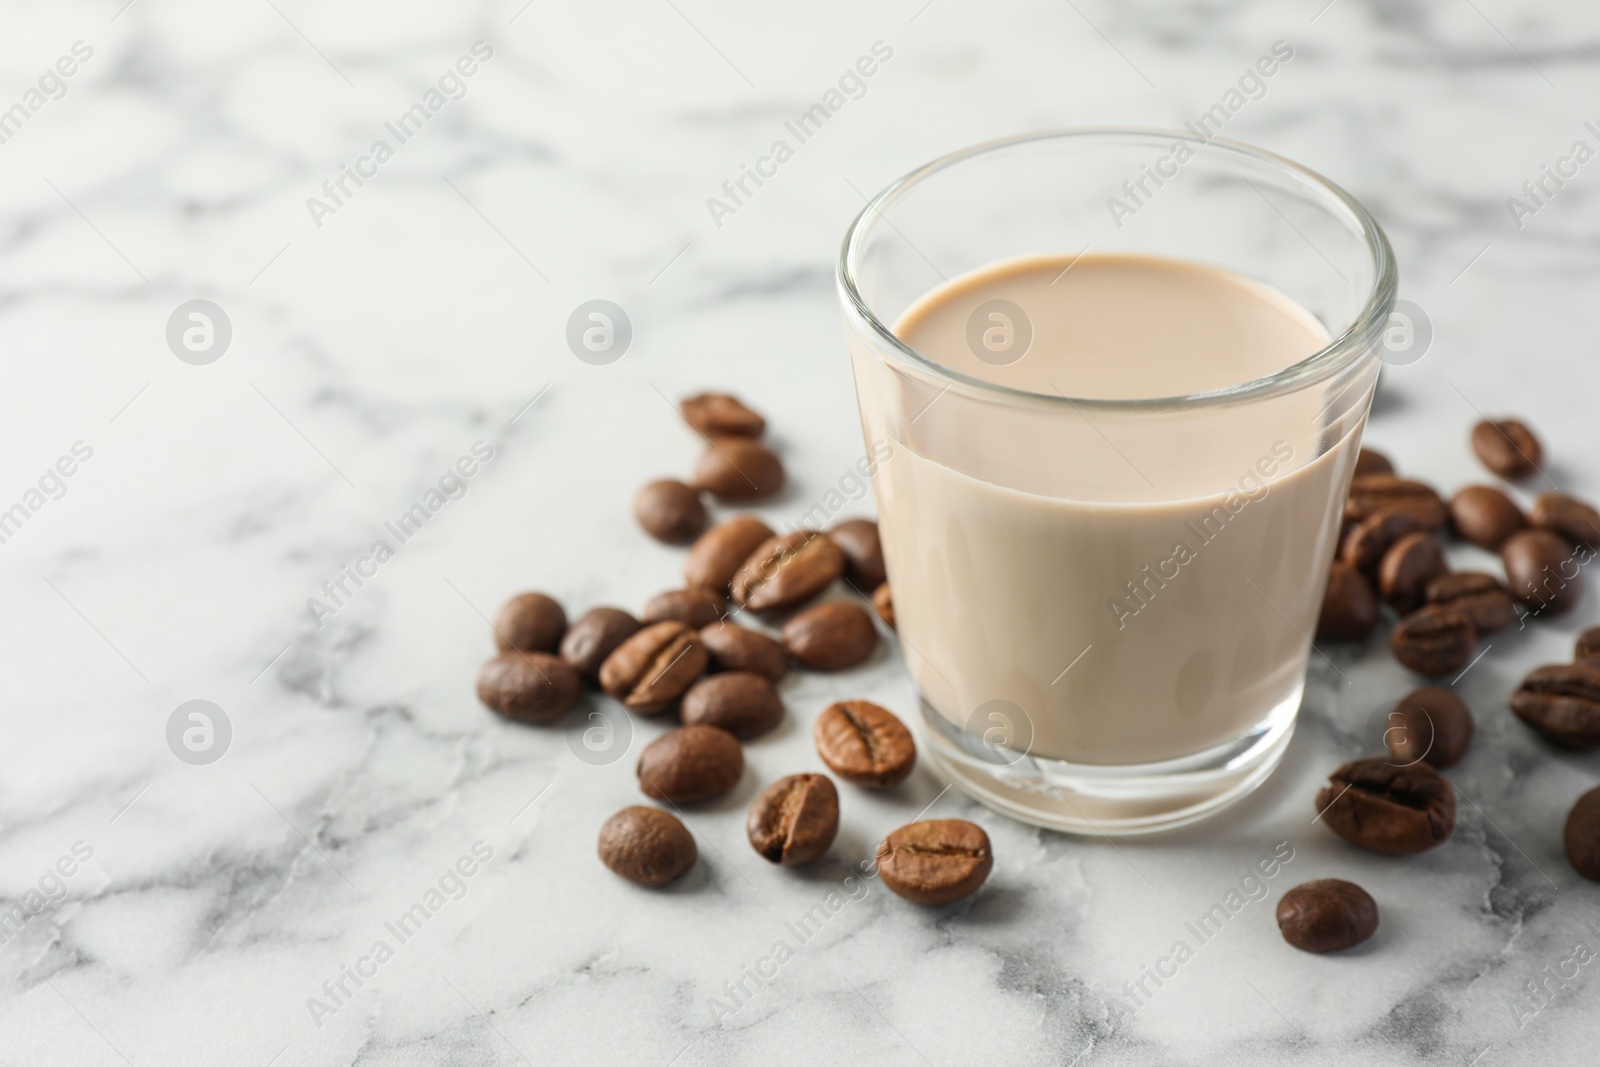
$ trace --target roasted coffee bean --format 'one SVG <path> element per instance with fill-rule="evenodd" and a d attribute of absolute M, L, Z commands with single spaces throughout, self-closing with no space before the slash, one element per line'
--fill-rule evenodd
<path fill-rule="evenodd" d="M 707 393 L 686 398 L 680 402 L 680 412 L 691 427 L 707 437 L 735 436 L 742 437 L 760 437 L 765 428 L 765 419 L 732 395 Z"/>
<path fill-rule="evenodd" d="M 785 866 L 804 865 L 822 856 L 834 840 L 839 826 L 839 807 L 837 790 L 830 779 L 821 774 L 801 773 L 780 779 L 764 790 L 752 805 L 747 818 L 747 836 L 754 850 L 768 861 Z"/>
<path fill-rule="evenodd" d="M 1506 494 L 1496 487 L 1477 485 L 1463 488 L 1451 499 L 1449 507 L 1452 523 L 1457 533 L 1467 541 L 1492 551 L 1497 551 L 1506 538 L 1527 526 L 1528 520 L 1514 501 Z"/>
<path fill-rule="evenodd" d="M 694 487 L 726 500 L 750 500 L 769 497 L 781 489 L 785 480 L 785 471 L 776 454 L 752 438 L 726 436 L 712 438 L 695 468 L 692 481 Z"/>
<path fill-rule="evenodd" d="M 709 626 L 723 618 L 727 612 L 726 602 L 718 595 L 704 588 L 695 587 L 661 593 L 647 602 L 640 614 L 641 621 L 646 625 L 669 620 L 680 621 L 695 629 Z"/>
<path fill-rule="evenodd" d="M 1380 564 L 1378 578 L 1380 590 L 1385 600 L 1404 615 L 1422 605 L 1429 582 L 1449 572 L 1449 566 L 1439 542 L 1430 534 L 1419 531 L 1402 537 L 1388 550 Z"/>
<path fill-rule="evenodd" d="M 1573 548 L 1561 537 L 1544 529 L 1528 529 L 1514 534 L 1502 546 L 1500 552 L 1510 594 L 1536 614 L 1560 614 L 1570 609 L 1579 599 L 1581 592 L 1579 559 Z"/>
<path fill-rule="evenodd" d="M 1529 516 L 1533 526 L 1554 532 L 1571 544 L 1593 550 L 1600 546 L 1600 511 L 1580 500 L 1565 494 L 1549 492 L 1537 496 Z"/>
<path fill-rule="evenodd" d="M 1471 619 L 1479 636 L 1497 631 L 1511 624 L 1516 618 L 1515 606 L 1507 589 L 1494 575 L 1483 572 L 1461 572 L 1441 575 L 1428 583 L 1425 595 L 1426 604 L 1447 605 L 1463 610 Z"/>
<path fill-rule="evenodd" d="M 1432 848 L 1449 838 L 1455 825 L 1456 803 L 1450 782 L 1424 762 L 1399 768 L 1381 757 L 1347 762 L 1330 776 L 1330 784 L 1317 794 L 1316 805 L 1320 820 L 1345 840 L 1372 851 L 1391 854 L 1413 854 Z"/>
<path fill-rule="evenodd" d="M 1469 749 L 1474 732 L 1474 720 L 1465 703 L 1450 689 L 1429 686 L 1415 690 L 1401 699 L 1388 715 L 1382 740 L 1396 761 L 1406 764 L 1422 761 L 1437 769 L 1445 769 L 1458 763 Z"/>
<path fill-rule="evenodd" d="M 697 849 L 692 835 L 675 816 L 659 809 L 645 806 L 631 806 L 616 813 L 603 824 L 599 835 L 598 854 L 605 866 L 625 879 L 648 888 L 658 888 L 674 882 L 693 868 L 697 858 Z"/>
<path fill-rule="evenodd" d="M 943 905 L 965 898 L 982 886 L 994 864 L 989 838 L 980 827 L 967 821 L 948 819 L 922 821 L 903 826 L 890 834 L 877 849 L 878 873 L 884 885 L 899 896 L 921 905 Z"/>
<path fill-rule="evenodd" d="M 887 579 L 877 522 L 863 519 L 852 519 L 838 524 L 828 531 L 828 536 L 843 552 L 847 560 L 846 577 L 858 592 L 869 594 Z"/>
<path fill-rule="evenodd" d="M 477 681 L 477 695 L 483 704 L 504 717 L 522 722 L 541 724 L 559 719 L 575 704 L 581 693 L 583 681 L 575 668 L 555 656 L 544 652 L 524 652 L 512 650 L 488 661 L 481 669 Z"/>
<path fill-rule="evenodd" d="M 1565 824 L 1564 841 L 1566 855 L 1574 870 L 1588 880 L 1600 882 L 1600 787 L 1582 795 L 1572 809 Z"/>
<path fill-rule="evenodd" d="M 1477 422 L 1471 433 L 1471 446 L 1480 461 L 1492 472 L 1506 479 L 1520 479 L 1534 472 L 1542 461 L 1542 448 L 1539 441 L 1525 424 L 1515 419 Z"/>
<path fill-rule="evenodd" d="M 872 602 L 877 613 L 884 623 L 892 629 L 896 627 L 892 594 L 890 585 L 886 582 L 877 587 L 872 596 Z"/>
<path fill-rule="evenodd" d="M 585 614 L 567 631 L 560 644 L 560 656 L 589 679 L 597 679 L 602 665 L 607 657 L 623 642 L 641 628 L 641 623 L 628 612 L 613 607 L 595 607 Z"/>
<path fill-rule="evenodd" d="M 1395 470 L 1393 465 L 1387 456 L 1377 450 L 1365 447 L 1361 447 L 1358 454 L 1354 475 L 1359 476 L 1371 474 L 1393 474 Z"/>
<path fill-rule="evenodd" d="M 814 722 L 814 739 L 819 755 L 828 767 L 843 778 L 861 785 L 883 788 L 898 784 L 909 776 L 915 766 L 916 748 L 912 734 L 892 712 L 868 701 L 852 700 L 835 703 L 824 710 Z"/>
<path fill-rule="evenodd" d="M 1587 749 L 1600 745 L 1600 664 L 1581 662 L 1542 666 L 1531 672 L 1511 696 L 1511 708 L 1522 721 L 1551 741 L 1570 748 Z"/>
<path fill-rule="evenodd" d="M 1396 659 L 1404 666 L 1426 676 L 1435 677 L 1454 672 L 1467 664 L 1476 652 L 1477 636 L 1469 614 L 1459 608 L 1448 605 L 1430 605 L 1419 609 L 1401 620 L 1390 635 L 1390 648 Z"/>
<path fill-rule="evenodd" d="M 1426 530 L 1415 513 L 1401 506 L 1389 506 L 1375 511 L 1357 524 L 1343 541 L 1340 557 L 1342 561 L 1356 568 L 1370 578 L 1374 578 L 1388 549 L 1405 536 Z"/>
<path fill-rule="evenodd" d="M 1397 507 L 1412 513 L 1423 529 L 1435 532 L 1447 525 L 1448 511 L 1444 502 L 1433 488 L 1419 481 L 1401 478 L 1391 474 L 1367 474 L 1353 478 L 1345 510 L 1346 518 L 1360 522 L 1381 508 Z"/>
<path fill-rule="evenodd" d="M 741 627 L 727 619 L 700 630 L 700 638 L 710 656 L 711 666 L 718 671 L 739 671 L 757 674 L 774 683 L 781 681 L 788 669 L 788 654 L 780 643 L 767 635 Z"/>
<path fill-rule="evenodd" d="M 524 651 L 555 652 L 567 627 L 566 615 L 560 604 L 552 598 L 542 593 L 528 592 L 512 597 L 498 611 L 492 623 L 493 637 L 498 651 L 505 652 L 514 649 Z"/>
<path fill-rule="evenodd" d="M 1318 622 L 1317 637 L 1331 640 L 1359 640 L 1369 636 L 1378 620 L 1378 606 L 1376 597 L 1367 579 L 1354 567 L 1336 561 L 1331 565 L 1327 587 Z"/>
<path fill-rule="evenodd" d="M 680 621 L 665 621 L 645 627 L 619 645 L 603 663 L 598 677 L 604 691 L 638 714 L 653 715 L 669 710 L 704 672 L 709 659 L 694 630 Z"/>
<path fill-rule="evenodd" d="M 646 746 L 642 753 L 636 770 L 641 790 L 654 799 L 680 804 L 706 800 L 724 794 L 738 784 L 744 769 L 744 757 L 738 740 L 725 730 L 706 725 L 690 725 L 668 732 Z"/>
<path fill-rule="evenodd" d="M 1301 950 L 1320 953 L 1345 949 L 1366 941 L 1379 927 L 1379 915 L 1376 903 L 1366 891 L 1354 883 L 1337 879 L 1321 879 L 1299 885 L 1286 892 L 1276 908 L 1276 919 L 1286 943 Z"/>
<path fill-rule="evenodd" d="M 782 628 L 783 644 L 794 659 L 808 669 L 822 671 L 842 670 L 865 661 L 877 646 L 878 634 L 867 612 L 854 604 L 843 602 L 828 602 L 811 608 L 791 618 Z"/>
<path fill-rule="evenodd" d="M 768 733 L 783 719 L 784 707 L 772 681 L 758 674 L 736 671 L 712 675 L 700 680 L 684 695 L 680 711 L 681 720 L 686 725 L 701 725 L 721 728 L 743 741 Z"/>
<path fill-rule="evenodd" d="M 756 611 L 776 610 L 801 604 L 817 595 L 845 571 L 845 555 L 826 535 L 804 529 L 771 538 L 756 549 L 735 574 L 732 581 L 732 595 L 735 602 Z"/>
<path fill-rule="evenodd" d="M 649 483 L 635 496 L 634 507 L 635 516 L 641 527 L 655 539 L 668 543 L 677 544 L 691 542 L 704 531 L 707 520 L 707 513 L 698 491 L 678 480 L 666 479 Z"/>
<path fill-rule="evenodd" d="M 1593 627 L 1582 632 L 1575 641 L 1574 655 L 1576 660 L 1600 664 L 1600 627 Z"/>
<path fill-rule="evenodd" d="M 733 518 L 713 527 L 696 540 L 690 551 L 684 567 L 685 582 L 687 586 L 706 588 L 725 596 L 735 574 L 751 553 L 773 536 L 772 530 L 763 522 L 752 516 L 745 515 Z"/>

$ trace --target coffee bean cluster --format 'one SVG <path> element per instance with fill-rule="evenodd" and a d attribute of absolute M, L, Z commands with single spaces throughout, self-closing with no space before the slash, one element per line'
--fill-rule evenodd
<path fill-rule="evenodd" d="M 879 632 L 864 602 L 891 628 L 894 614 L 876 523 L 850 519 L 825 532 L 802 529 L 779 534 L 754 515 L 736 515 L 713 524 L 705 497 L 732 503 L 770 497 L 782 488 L 786 477 L 778 457 L 761 442 L 766 419 L 731 395 L 706 393 L 681 401 L 683 419 L 708 442 L 689 482 L 662 478 L 643 487 L 634 499 L 635 516 L 645 532 L 664 543 L 688 545 L 681 588 L 659 593 L 635 615 L 616 606 L 593 607 L 571 624 L 562 605 L 545 593 L 525 592 L 509 599 L 491 623 L 498 655 L 480 669 L 477 695 L 487 707 L 519 723 L 550 724 L 568 714 L 587 688 L 597 688 L 636 716 L 676 718 L 682 724 L 645 745 L 635 769 L 641 793 L 675 810 L 729 794 L 745 777 L 744 745 L 776 729 L 787 713 L 777 687 L 792 665 L 815 671 L 843 671 L 867 661 L 879 646 Z M 975 892 L 993 867 L 989 841 L 981 827 L 959 820 L 927 820 L 896 829 L 877 850 L 882 883 L 907 900 L 930 905 L 946 904 Z M 823 764 L 841 779 L 865 789 L 890 789 L 908 779 L 916 764 L 913 734 L 892 712 L 865 700 L 842 700 L 823 710 L 814 721 L 814 742 Z M 746 827 L 751 847 L 762 857 L 783 867 L 807 864 L 826 854 L 840 826 L 840 797 L 832 779 L 820 773 L 796 773 L 769 784 L 750 807 Z M 695 839 L 673 811 L 636 805 L 615 813 L 601 828 L 598 852 L 606 867 L 641 886 L 660 888 L 683 878 L 697 863 Z M 840 581 L 861 599 L 820 599 Z M 777 626 L 777 637 L 742 623 L 741 615 Z"/>

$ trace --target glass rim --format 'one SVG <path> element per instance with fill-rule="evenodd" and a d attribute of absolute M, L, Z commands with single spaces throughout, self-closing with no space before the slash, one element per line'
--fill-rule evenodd
<path fill-rule="evenodd" d="M 1386 326 L 1397 292 L 1397 271 L 1393 251 L 1379 223 L 1357 199 L 1323 175 L 1276 153 L 1222 137 L 1202 138 L 1187 131 L 1152 127 L 1082 127 L 1045 130 L 986 141 L 946 154 L 902 176 L 871 198 L 846 230 L 837 264 L 837 283 L 846 312 L 900 362 L 945 381 L 947 389 L 958 385 L 1012 402 L 1129 412 L 1229 403 L 1280 393 L 1340 370 L 1366 350 Z M 1374 280 L 1365 304 L 1347 328 L 1317 352 L 1273 374 L 1228 387 L 1184 395 L 1134 399 L 1079 398 L 1033 392 L 980 379 L 943 365 L 906 344 L 875 314 L 861 294 L 857 280 L 862 246 L 872 223 L 880 219 L 891 226 L 886 209 L 924 180 L 949 168 L 984 155 L 1036 142 L 1073 139 L 1154 139 L 1219 149 L 1267 165 L 1300 181 L 1346 209 L 1358 228 L 1374 267 Z"/>

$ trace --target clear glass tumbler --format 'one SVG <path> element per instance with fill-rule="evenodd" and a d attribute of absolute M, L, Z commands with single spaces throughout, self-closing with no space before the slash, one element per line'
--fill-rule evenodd
<path fill-rule="evenodd" d="M 1397 282 L 1393 254 L 1375 219 L 1350 195 L 1317 174 L 1265 151 L 1184 131 L 1087 128 L 989 142 L 939 159 L 897 181 L 870 202 L 847 231 L 837 275 L 864 435 L 880 464 L 873 478 L 900 643 L 922 703 L 924 753 L 960 788 L 991 807 L 1038 825 L 1074 832 L 1121 834 L 1157 831 L 1209 815 L 1257 787 L 1279 762 L 1292 734 L 1345 499 L 1375 383 Z M 1278 290 L 1316 318 L 1330 339 L 1325 348 L 1273 375 L 1205 393 L 1134 400 L 1078 398 L 1009 388 L 952 370 L 903 343 L 892 328 L 909 306 L 941 283 L 1000 261 L 1035 255 L 1077 256 L 1087 251 L 1163 256 L 1225 268 Z"/>

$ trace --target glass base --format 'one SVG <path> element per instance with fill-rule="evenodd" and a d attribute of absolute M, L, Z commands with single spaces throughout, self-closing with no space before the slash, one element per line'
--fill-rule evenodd
<path fill-rule="evenodd" d="M 1179 759 L 1139 765 L 1085 765 L 1041 758 L 995 745 L 955 727 L 922 700 L 924 750 L 931 763 L 957 788 L 990 808 L 1033 825 L 1070 833 L 1103 836 L 1127 836 L 1159 832 L 1207 818 L 1250 793 L 1274 771 L 1288 747 L 1304 689 L 1303 683 L 1240 740 Z"/>

